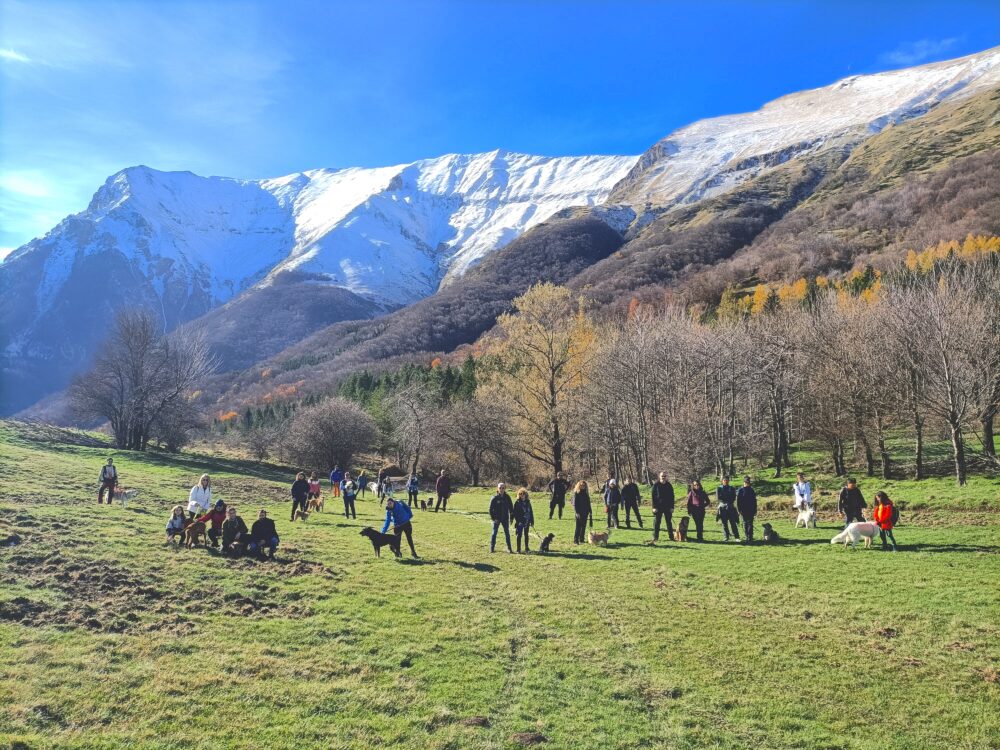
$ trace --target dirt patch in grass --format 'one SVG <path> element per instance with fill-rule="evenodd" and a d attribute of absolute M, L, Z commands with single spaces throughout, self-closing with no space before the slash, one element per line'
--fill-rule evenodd
<path fill-rule="evenodd" d="M 511 741 L 516 744 L 523 746 L 532 746 L 544 743 L 548 741 L 548 738 L 541 734 L 536 732 L 522 732 L 518 733 L 514 733 L 511 737 Z"/>

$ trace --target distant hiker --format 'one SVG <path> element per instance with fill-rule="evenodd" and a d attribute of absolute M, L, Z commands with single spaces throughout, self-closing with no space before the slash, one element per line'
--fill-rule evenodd
<path fill-rule="evenodd" d="M 696 537 L 698 541 L 703 541 L 704 520 L 706 512 L 710 504 L 709 497 L 698 480 L 694 480 L 687 496 L 687 507 L 688 515 L 693 519 L 696 529 Z"/>
<path fill-rule="evenodd" d="M 752 542 L 754 537 L 754 519 L 757 512 L 757 497 L 755 491 L 751 485 L 751 477 L 746 475 L 743 482 L 743 486 L 737 491 L 736 508 L 740 517 L 742 518 L 745 538 L 748 542 Z"/>
<path fill-rule="evenodd" d="M 331 472 L 329 478 L 331 486 L 331 496 L 338 499 L 341 495 L 341 491 L 340 484 L 343 480 L 344 476 L 344 472 L 340 469 L 339 465 L 335 465 L 334 469 Z"/>
<path fill-rule="evenodd" d="M 652 485 L 652 498 L 651 502 L 654 514 L 654 531 L 653 540 L 658 541 L 661 520 L 665 520 L 669 540 L 674 540 L 674 529 L 672 523 L 672 514 L 675 507 L 675 495 L 673 486 L 668 480 L 666 472 L 661 472 L 657 481 Z"/>
<path fill-rule="evenodd" d="M 210 478 L 208 474 L 203 474 L 200 478 L 199 483 L 193 486 L 189 494 L 187 509 L 189 516 L 189 520 L 194 520 L 196 514 L 203 514 L 208 511 L 212 504 L 212 496 Z"/>
<path fill-rule="evenodd" d="M 803 510 L 813 506 L 811 484 L 805 479 L 805 475 L 800 472 L 796 474 L 797 480 L 793 486 L 794 502 L 793 507 L 797 510 Z"/>
<path fill-rule="evenodd" d="M 892 552 L 898 551 L 893 533 L 893 528 L 898 519 L 898 510 L 885 491 L 877 491 L 875 498 L 875 503 L 873 509 L 873 519 L 880 529 L 879 534 L 883 549 L 887 549 L 887 538 L 891 543 Z"/>
<path fill-rule="evenodd" d="M 363 498 L 364 498 L 368 488 L 369 483 L 369 479 L 365 471 L 362 470 L 356 482 L 358 490 Z"/>
<path fill-rule="evenodd" d="M 515 523 L 515 532 L 517 551 L 521 553 L 521 548 L 522 536 L 524 543 L 524 552 L 529 553 L 529 532 L 534 523 L 533 511 L 530 500 L 528 490 L 522 486 L 517 492 L 517 500 L 514 504 L 513 509 L 513 516 Z"/>
<path fill-rule="evenodd" d="M 561 521 L 565 502 L 566 493 L 569 489 L 569 483 L 566 479 L 564 473 L 560 471 L 552 481 L 548 484 L 548 490 L 551 494 L 549 519 L 552 520 L 554 512 L 558 507 L 558 517 Z"/>
<path fill-rule="evenodd" d="M 644 528 L 639 510 L 639 506 L 641 498 L 639 487 L 633 479 L 629 477 L 625 481 L 621 489 L 621 498 L 624 506 L 626 518 L 626 527 L 631 529 L 631 512 L 634 512 L 637 521 L 640 529 Z"/>
<path fill-rule="evenodd" d="M 408 504 L 411 508 L 416 506 L 419 501 L 419 479 L 417 473 L 412 473 L 407 481 L 406 486 Z"/>
<path fill-rule="evenodd" d="M 107 504 L 111 504 L 113 500 L 113 496 L 118 482 L 118 474 L 112 458 L 108 458 L 100 473 L 99 478 L 98 504 L 102 504 L 105 491 L 108 493 Z"/>
<path fill-rule="evenodd" d="M 188 522 L 184 514 L 184 509 L 182 505 L 177 505 L 172 509 L 172 513 L 166 525 L 166 539 L 168 543 L 175 541 L 175 536 L 179 544 L 183 539 L 184 529 Z"/>
<path fill-rule="evenodd" d="M 717 517 L 722 524 L 724 541 L 728 541 L 730 537 L 730 531 L 738 542 L 740 538 L 738 530 L 738 514 L 736 506 L 736 490 L 730 484 L 730 476 L 724 476 L 721 484 L 717 489 Z"/>
<path fill-rule="evenodd" d="M 386 533 L 391 523 L 394 527 L 394 532 L 397 538 L 401 538 L 404 533 L 413 557 L 417 560 L 418 556 L 415 550 L 412 534 L 412 522 L 413 514 L 409 505 L 401 500 L 395 500 L 390 496 L 386 501 L 386 515 L 385 522 L 382 528 L 382 534 Z"/>
<path fill-rule="evenodd" d="M 238 514 L 235 506 L 229 506 L 226 511 L 226 519 L 222 525 L 222 550 L 224 555 L 240 558 L 250 539 L 250 534 L 244 521 Z"/>
<path fill-rule="evenodd" d="M 304 472 L 298 472 L 295 480 L 291 486 L 290 493 L 292 497 L 292 504 L 290 520 L 294 523 L 296 510 L 307 511 L 309 491 L 309 484 L 305 478 Z"/>
<path fill-rule="evenodd" d="M 377 494 L 380 504 L 383 502 L 386 494 L 386 484 L 388 481 L 388 471 L 384 468 L 379 471 L 377 478 L 377 483 L 376 488 Z"/>
<path fill-rule="evenodd" d="M 358 491 L 358 485 L 351 477 L 350 472 L 345 472 L 343 481 L 341 483 L 341 487 L 346 518 L 356 518 L 356 511 L 355 502 Z"/>
<path fill-rule="evenodd" d="M 198 518 L 196 520 L 210 525 L 207 531 L 208 536 L 211 541 L 214 548 L 218 548 L 222 532 L 222 526 L 227 517 L 226 506 L 223 500 L 219 499 L 216 502 L 212 510 Z"/>
<path fill-rule="evenodd" d="M 581 479 L 575 487 L 572 500 L 575 516 L 575 522 L 574 544 L 581 544 L 586 542 L 586 529 L 589 520 L 590 528 L 593 528 L 593 517 L 591 501 L 587 483 Z"/>
<path fill-rule="evenodd" d="M 308 481 L 309 489 L 308 496 L 308 500 L 319 499 L 321 495 L 321 487 L 320 482 L 315 471 L 312 471 Z"/>
<path fill-rule="evenodd" d="M 617 485 L 617 480 L 613 478 L 609 478 L 605 486 L 604 493 L 604 500 L 607 516 L 607 528 L 619 528 L 619 507 L 621 503 L 621 492 Z"/>
<path fill-rule="evenodd" d="M 435 485 L 437 497 L 437 501 L 435 507 L 435 513 L 439 510 L 447 511 L 447 502 L 452 492 L 450 479 L 447 475 L 445 470 L 442 469 Z"/>
<path fill-rule="evenodd" d="M 513 516 L 513 504 L 508 494 L 504 483 L 500 483 L 497 488 L 497 493 L 492 497 L 489 507 L 489 514 L 493 524 L 493 528 L 490 546 L 490 553 L 495 551 L 496 538 L 500 526 L 504 531 L 508 552 L 513 553 L 510 534 L 510 521 Z"/>
<path fill-rule="evenodd" d="M 855 521 L 860 522 L 864 522 L 863 511 L 867 506 L 864 498 L 854 478 L 848 478 L 846 487 L 843 487 L 840 493 L 838 505 L 838 512 L 845 517 L 845 527 Z"/>
<path fill-rule="evenodd" d="M 267 559 L 273 560 L 279 541 L 274 522 L 267 517 L 267 511 L 261 507 L 258 514 L 258 518 L 250 529 L 248 550 L 256 555 L 259 560 L 265 560 L 265 549 L 267 553 Z"/>

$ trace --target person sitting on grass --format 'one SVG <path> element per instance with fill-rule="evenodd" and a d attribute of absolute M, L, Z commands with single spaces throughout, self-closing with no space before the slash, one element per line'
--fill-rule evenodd
<path fill-rule="evenodd" d="M 529 551 L 529 530 L 534 524 L 534 517 L 529 495 L 527 488 L 523 487 L 517 491 L 517 500 L 513 506 L 513 516 L 515 523 L 515 531 L 517 550 L 521 554 L 521 550 L 522 536 L 524 543 L 524 551 L 527 555 Z"/>
<path fill-rule="evenodd" d="M 265 561 L 265 550 L 267 550 L 267 559 L 273 560 L 279 541 L 274 521 L 267 517 L 267 511 L 261 507 L 258 514 L 258 518 L 250 529 L 248 550 L 256 555 L 258 560 Z"/>
<path fill-rule="evenodd" d="M 415 549 L 412 534 L 412 523 L 413 513 L 408 504 L 400 500 L 395 500 L 391 496 L 386 499 L 386 515 L 385 522 L 382 528 L 382 533 L 385 534 L 392 523 L 395 536 L 400 539 L 405 533 L 413 559 L 419 559 Z"/>
<path fill-rule="evenodd" d="M 187 524 L 187 519 L 185 518 L 184 509 L 182 505 L 176 505 L 172 510 L 172 514 L 166 525 L 166 539 L 168 543 L 175 542 L 180 543 L 183 539 L 184 530 Z"/>
<path fill-rule="evenodd" d="M 243 554 L 250 537 L 246 524 L 238 514 L 235 506 L 229 506 L 226 511 L 226 519 L 222 525 L 222 550 L 224 555 L 238 558 Z"/>
<path fill-rule="evenodd" d="M 513 554 L 510 535 L 510 521 L 513 515 L 513 504 L 506 490 L 506 485 L 501 482 L 497 488 L 497 492 L 491 499 L 489 507 L 489 514 L 493 525 L 493 529 L 490 544 L 490 552 L 494 553 L 498 530 L 501 526 L 504 531 L 508 552 Z"/>
<path fill-rule="evenodd" d="M 898 510 L 885 491 L 877 491 L 875 498 L 875 502 L 873 510 L 873 519 L 880 529 L 879 533 L 883 549 L 887 549 L 887 537 L 891 544 L 892 552 L 898 551 L 893 533 L 894 526 L 898 519 Z"/>
<path fill-rule="evenodd" d="M 210 524 L 207 531 L 208 536 L 212 543 L 213 548 L 218 548 L 222 530 L 222 526 L 227 517 L 226 510 L 226 506 L 223 500 L 219 499 L 216 502 L 212 510 L 196 519 L 196 521 Z"/>

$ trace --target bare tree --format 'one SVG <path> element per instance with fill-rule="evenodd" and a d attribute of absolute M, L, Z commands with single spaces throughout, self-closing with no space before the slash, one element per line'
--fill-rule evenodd
<path fill-rule="evenodd" d="M 292 418 L 284 442 L 284 448 L 288 456 L 300 466 L 322 471 L 337 465 L 348 466 L 355 454 L 371 449 L 376 437 L 376 428 L 373 420 L 360 406 L 344 398 L 334 397 L 298 410 Z"/>
<path fill-rule="evenodd" d="M 490 463 L 494 465 L 509 465 L 513 463 L 512 457 L 515 451 L 510 439 L 509 418 L 494 404 L 489 404 L 477 398 L 467 401 L 460 401 L 440 413 L 433 429 L 449 447 L 460 455 L 468 471 L 470 484 L 480 485 L 483 468 Z"/>
<path fill-rule="evenodd" d="M 395 392 L 389 397 L 387 405 L 393 421 L 393 434 L 397 447 L 401 465 L 404 461 L 410 463 L 410 473 L 416 473 L 424 447 L 428 439 L 434 413 L 430 395 L 421 383 L 413 383 Z"/>

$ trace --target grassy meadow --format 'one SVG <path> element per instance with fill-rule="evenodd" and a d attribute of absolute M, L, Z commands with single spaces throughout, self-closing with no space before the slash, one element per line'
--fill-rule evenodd
<path fill-rule="evenodd" d="M 549 521 L 543 494 L 533 496 L 538 532 L 557 534 L 549 556 L 489 554 L 488 491 L 459 492 L 445 514 L 415 512 L 415 541 L 422 560 L 376 558 L 359 528 L 380 525 L 384 514 L 372 497 L 358 503 L 358 520 L 346 521 L 329 497 L 326 511 L 302 523 L 288 524 L 290 471 L 233 459 L 116 452 L 100 444 L 78 445 L 10 423 L 0 423 L 0 748 L 517 748 L 534 742 L 542 748 L 1000 748 L 1000 482 L 980 477 L 960 491 L 949 478 L 889 483 L 861 478 L 867 498 L 884 486 L 903 506 L 898 553 L 833 547 L 836 479 L 819 477 L 820 529 L 793 530 L 787 490 L 791 480 L 763 482 L 765 514 L 786 540 L 777 547 L 722 542 L 719 525 L 708 521 L 706 544 L 650 544 L 649 501 L 643 507 L 646 529 L 615 532 L 607 548 L 572 546 L 572 519 Z M 283 542 L 276 562 L 229 561 L 206 549 L 178 550 L 164 544 L 163 529 L 168 513 L 204 470 L 212 474 L 215 494 L 238 506 L 249 525 L 262 504 L 273 512 Z M 124 484 L 143 493 L 127 508 L 95 504 L 97 474 L 106 455 L 114 455 Z"/>

